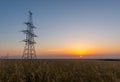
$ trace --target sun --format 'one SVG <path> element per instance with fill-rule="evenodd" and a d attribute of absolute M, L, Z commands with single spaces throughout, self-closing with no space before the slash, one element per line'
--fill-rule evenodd
<path fill-rule="evenodd" d="M 80 55 L 79 57 L 82 58 L 84 57 Z"/>

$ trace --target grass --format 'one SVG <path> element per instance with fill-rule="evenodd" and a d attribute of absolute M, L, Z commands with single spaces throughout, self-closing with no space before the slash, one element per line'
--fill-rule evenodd
<path fill-rule="evenodd" d="M 118 61 L 109 61 L 91 60 L 0 60 L 0 82 L 120 82 L 120 62 Z"/>

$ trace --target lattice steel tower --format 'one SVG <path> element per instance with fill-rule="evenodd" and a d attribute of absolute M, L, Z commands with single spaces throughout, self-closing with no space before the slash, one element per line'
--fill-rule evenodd
<path fill-rule="evenodd" d="M 22 41 L 25 42 L 25 45 L 22 58 L 25 59 L 35 59 L 36 58 L 36 54 L 34 44 L 37 42 L 34 41 L 34 37 L 37 37 L 34 33 L 33 29 L 36 28 L 33 24 L 32 17 L 32 13 L 33 12 L 29 11 L 29 15 L 28 22 L 25 22 L 25 23 L 27 26 L 26 30 L 22 30 L 22 32 L 26 34 L 26 39 Z"/>

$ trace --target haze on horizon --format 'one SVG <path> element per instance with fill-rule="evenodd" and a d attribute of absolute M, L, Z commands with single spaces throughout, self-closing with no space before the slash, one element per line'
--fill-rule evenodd
<path fill-rule="evenodd" d="M 39 37 L 35 39 L 37 43 L 35 46 L 36 46 L 36 51 L 38 56 L 43 57 L 54 57 L 52 58 L 59 57 L 63 58 L 66 57 L 79 57 L 88 58 L 92 57 L 97 58 L 120 58 L 120 1 L 118 0 L 1 0 L 0 3 L 0 35 L 0 56 L 4 56 L 8 53 L 12 56 L 21 56 L 22 53 L 24 48 L 24 43 L 18 41 L 22 41 L 25 37 L 25 35 L 20 32 L 18 32 L 26 28 L 24 24 L 25 21 L 27 21 L 28 16 L 28 12 L 30 9 L 33 13 L 33 22 L 36 27 L 35 32 L 38 36 Z"/>

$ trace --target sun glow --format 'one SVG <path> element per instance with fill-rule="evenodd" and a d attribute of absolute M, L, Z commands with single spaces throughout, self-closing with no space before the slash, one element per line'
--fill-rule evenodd
<path fill-rule="evenodd" d="M 88 54 L 87 50 L 74 50 L 72 53 L 76 55 L 81 55 L 79 56 L 83 55 L 87 55 Z"/>
<path fill-rule="evenodd" d="M 78 50 L 80 51 L 77 50 L 73 52 L 75 53 L 74 54 L 78 55 L 82 55 L 86 54 L 86 50 Z"/>

